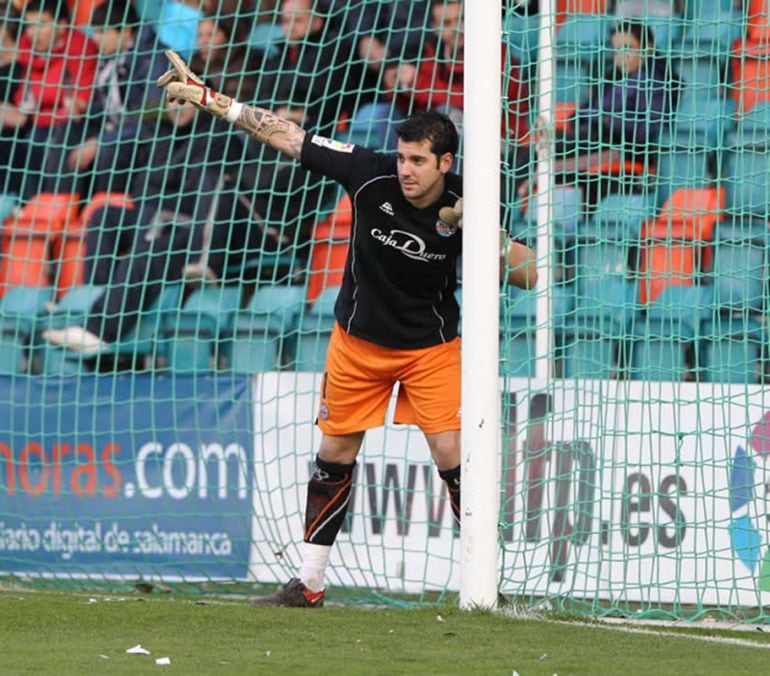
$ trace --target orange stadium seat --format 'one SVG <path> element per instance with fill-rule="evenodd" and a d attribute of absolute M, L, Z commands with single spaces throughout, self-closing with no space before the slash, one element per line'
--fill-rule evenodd
<path fill-rule="evenodd" d="M 56 284 L 57 294 L 60 299 L 69 289 L 84 284 L 84 272 L 87 253 L 86 246 L 86 228 L 89 220 L 95 211 L 106 206 L 112 206 L 126 208 L 133 208 L 133 203 L 129 195 L 122 193 L 114 193 L 102 192 L 93 196 L 78 218 L 69 220 L 53 239 L 52 258 L 58 269 L 56 276 Z"/>
<path fill-rule="evenodd" d="M 352 224 L 352 207 L 349 196 L 346 194 L 337 205 L 334 212 L 315 226 L 308 274 L 307 299 L 310 303 L 317 298 L 326 287 L 341 285 L 348 250 Z"/>
<path fill-rule="evenodd" d="M 720 218 L 725 201 L 724 191 L 711 187 L 699 188 L 683 188 L 675 191 L 665 203 L 657 219 L 643 223 L 641 234 L 640 268 L 641 282 L 639 286 L 640 302 L 644 304 L 653 302 L 664 289 L 673 285 L 694 285 L 696 271 L 709 268 L 713 254 L 710 246 L 703 244 L 713 240 L 715 226 Z"/>
<path fill-rule="evenodd" d="M 4 295 L 8 288 L 16 286 L 49 286 L 49 248 L 56 238 L 71 223 L 77 221 L 78 201 L 79 196 L 75 194 L 40 193 L 29 200 L 18 216 L 7 219 L 3 225 L 2 240 L 2 248 L 3 256 L 0 262 L 0 296 Z"/>
<path fill-rule="evenodd" d="M 750 110 L 758 103 L 770 100 L 770 54 L 770 40 L 766 38 L 762 41 L 739 39 L 734 43 L 731 64 L 733 86 L 731 90 L 736 106 L 736 115 L 740 116 Z"/>

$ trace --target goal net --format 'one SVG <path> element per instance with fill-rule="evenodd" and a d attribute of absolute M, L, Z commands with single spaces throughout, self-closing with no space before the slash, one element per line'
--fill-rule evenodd
<path fill-rule="evenodd" d="M 334 306 L 353 229 L 350 200 L 337 186 L 204 114 L 169 104 L 154 81 L 169 67 L 163 51 L 172 47 L 213 87 L 247 104 L 268 108 L 335 142 L 394 151 L 396 125 L 416 109 L 441 109 L 463 130 L 463 15 L 473 3 L 363 0 L 302 2 L 1 1 L 0 212 L 0 572 L 10 580 L 120 589 L 139 580 L 211 591 L 283 582 L 297 571 L 307 479 L 321 434 L 314 424 Z M 523 606 L 641 617 L 763 619 L 769 584 L 766 376 L 766 269 L 770 125 L 767 40 L 770 22 L 765 1 L 559 0 L 549 16 L 529 2 L 503 2 L 500 72 L 502 80 L 501 222 L 509 233 L 537 249 L 538 233 L 547 232 L 550 286 L 500 289 L 501 486 L 499 590 Z M 394 603 L 441 599 L 459 590 L 459 537 L 443 487 L 419 429 L 391 424 L 368 433 L 356 470 L 350 510 L 332 554 L 328 583 L 341 598 Z M 537 161 L 550 159 L 549 223 L 538 219 Z M 70 349 L 49 339 L 68 334 Z M 547 377 L 535 367 L 544 355 Z"/>

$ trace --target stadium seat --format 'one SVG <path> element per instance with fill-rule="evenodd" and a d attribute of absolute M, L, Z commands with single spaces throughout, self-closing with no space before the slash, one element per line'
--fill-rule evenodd
<path fill-rule="evenodd" d="M 770 239 L 766 225 L 760 222 L 757 229 L 742 228 L 729 222 L 722 222 L 717 229 L 712 277 L 714 290 L 714 304 L 719 310 L 763 312 L 764 294 L 767 273 L 767 253 Z"/>
<path fill-rule="evenodd" d="M 725 15 L 731 13 L 733 8 L 734 0 L 687 0 L 684 11 L 686 19 L 697 21 L 716 21 Z"/>
<path fill-rule="evenodd" d="M 675 4 L 667 0 L 616 0 L 614 11 L 616 17 L 672 17 L 676 14 Z"/>
<path fill-rule="evenodd" d="M 594 285 L 599 284 L 608 278 L 625 279 L 629 277 L 631 270 L 629 264 L 639 244 L 638 232 L 632 236 L 626 235 L 622 231 L 607 227 L 601 228 L 594 226 L 590 231 L 586 230 L 577 243 L 575 280 L 579 294 L 584 293 Z"/>
<path fill-rule="evenodd" d="M 735 103 L 731 100 L 720 98 L 714 95 L 714 90 L 706 90 L 705 93 L 696 90 L 685 88 L 681 95 L 673 121 L 673 131 L 676 143 L 682 146 L 713 150 L 721 145 L 726 134 L 732 130 L 734 126 Z"/>
<path fill-rule="evenodd" d="M 70 326 L 83 326 L 91 307 L 104 291 L 104 286 L 86 284 L 69 289 L 57 302 L 54 306 L 50 307 L 48 313 L 40 319 L 39 326 L 40 330 L 48 328 L 62 328 Z M 39 338 L 34 345 L 34 353 L 35 369 L 48 375 L 58 375 L 63 376 L 81 373 L 81 357 L 62 348 L 54 346 Z"/>
<path fill-rule="evenodd" d="M 761 381 L 763 369 L 762 358 L 764 345 L 766 344 L 766 332 L 763 324 L 758 317 L 745 313 L 721 313 L 715 312 L 711 318 L 704 321 L 699 353 L 700 363 L 700 379 L 707 382 L 742 383 L 756 383 Z"/>
<path fill-rule="evenodd" d="M 639 261 L 640 281 L 640 302 L 644 304 L 654 301 L 663 289 L 672 285 L 694 285 L 696 272 L 710 265 L 711 250 L 708 244 L 713 238 L 715 225 L 721 216 L 724 203 L 724 192 L 714 187 L 682 188 L 673 193 L 663 206 L 657 219 L 645 223 L 642 229 Z"/>
<path fill-rule="evenodd" d="M 18 195 L 14 193 L 0 193 L 0 223 L 11 217 L 18 205 L 19 201 Z"/>
<path fill-rule="evenodd" d="M 749 0 L 747 10 L 747 32 L 750 39 L 757 42 L 767 44 L 770 39 L 770 2 L 767 0 Z"/>
<path fill-rule="evenodd" d="M 657 173 L 655 184 L 658 204 L 663 205 L 674 192 L 681 188 L 690 187 L 699 187 L 709 183 L 713 180 L 709 169 L 711 153 L 704 148 L 678 146 L 674 143 L 664 144 L 662 149 L 657 158 Z"/>
<path fill-rule="evenodd" d="M 589 73 L 585 66 L 574 62 L 574 60 L 556 62 L 555 71 L 555 97 L 556 103 L 572 103 L 579 104 L 586 98 L 589 87 Z"/>
<path fill-rule="evenodd" d="M 687 51 L 675 57 L 674 67 L 676 72 L 682 80 L 683 98 L 688 94 L 694 95 L 702 103 L 716 101 L 724 98 L 730 74 L 729 67 L 729 60 L 726 56 L 714 55 L 706 55 Z"/>
<path fill-rule="evenodd" d="M 176 312 L 172 311 L 163 313 L 162 335 L 164 339 L 164 353 L 166 365 L 171 371 L 205 371 L 217 365 L 218 355 L 215 349 L 221 334 L 230 323 L 234 314 L 239 307 L 241 291 L 240 287 L 226 287 L 215 285 L 208 285 L 196 290 L 186 299 L 183 307 Z"/>
<path fill-rule="evenodd" d="M 556 321 L 556 358 L 561 367 L 561 372 L 564 378 L 591 378 L 604 379 L 617 377 L 625 367 L 625 350 L 626 336 L 633 326 L 638 309 L 636 301 L 636 283 L 619 275 L 615 276 L 596 275 L 591 279 L 582 279 L 575 301 L 575 311 L 566 314 Z"/>
<path fill-rule="evenodd" d="M 309 263 L 307 287 L 307 300 L 312 303 L 327 286 L 337 286 L 341 284 L 348 251 L 352 224 L 352 208 L 349 196 L 345 194 L 339 202 L 333 212 L 325 219 L 316 224 L 313 233 Z"/>
<path fill-rule="evenodd" d="M 533 377 L 535 373 L 535 343 L 536 291 L 520 289 L 516 287 L 509 286 L 506 293 L 501 297 L 500 366 L 501 375 L 512 377 Z"/>
<path fill-rule="evenodd" d="M 740 116 L 735 131 L 727 138 L 727 143 L 737 151 L 741 149 L 747 149 L 766 150 L 770 145 L 770 100 L 756 104 L 751 110 Z"/>
<path fill-rule="evenodd" d="M 614 193 L 606 196 L 597 206 L 593 214 L 591 222 L 594 230 L 593 235 L 600 234 L 606 238 L 605 233 L 624 239 L 629 238 L 638 239 L 643 222 L 653 218 L 655 213 L 655 204 L 648 194 L 632 194 Z"/>
<path fill-rule="evenodd" d="M 304 303 L 305 288 L 297 285 L 275 285 L 259 286 L 246 307 L 236 312 L 226 345 L 228 367 L 234 371 L 252 373 L 276 370 L 289 360 L 288 349 L 295 337 L 296 318 L 301 314 Z"/>
<path fill-rule="evenodd" d="M 552 190 L 551 200 L 553 213 L 553 232 L 554 238 L 563 242 L 573 239 L 577 234 L 583 218 L 583 199 L 582 190 L 576 187 L 558 186 Z M 526 218 L 528 228 L 535 228 L 537 223 L 537 200 L 533 199 L 528 203 Z"/>
<path fill-rule="evenodd" d="M 731 61 L 732 83 L 732 98 L 736 101 L 736 114 L 741 115 L 751 110 L 756 104 L 770 99 L 770 61 L 767 57 L 768 48 L 767 43 L 744 41 L 737 41 L 734 46 Z"/>
<path fill-rule="evenodd" d="M 611 22 L 606 15 L 593 13 L 568 14 L 556 33 L 555 48 L 556 57 L 558 61 L 578 59 L 585 64 L 589 64 L 598 58 L 608 39 Z"/>
<path fill-rule="evenodd" d="M 770 157 L 764 149 L 750 148 L 736 148 L 725 153 L 723 176 L 726 193 L 726 208 L 728 212 L 736 216 L 751 216 L 759 218 L 767 218 L 770 214 L 770 193 L 767 188 L 770 183 Z"/>
<path fill-rule="evenodd" d="M 710 287 L 694 286 L 670 286 L 662 290 L 635 325 L 632 339 L 630 374 L 633 379 L 660 381 L 679 381 L 687 379 L 690 365 L 687 361 L 687 350 L 694 346 L 699 336 L 701 321 L 710 315 Z"/>
<path fill-rule="evenodd" d="M 539 39 L 539 28 L 540 18 L 538 14 L 525 15 L 510 13 L 503 19 L 503 36 L 509 51 L 523 69 L 536 62 Z"/>
<path fill-rule="evenodd" d="M 29 366 L 30 345 L 39 315 L 44 312 L 46 304 L 52 298 L 52 289 L 45 287 L 15 287 L 8 290 L 0 300 L 0 374 L 14 374 L 27 371 Z"/>
<path fill-rule="evenodd" d="M 159 17 L 157 21 L 157 35 L 161 42 L 180 54 L 184 60 L 189 60 L 193 53 L 197 48 L 197 27 L 203 15 L 201 11 L 192 7 L 184 2 L 173 0 L 165 0 L 162 5 Z"/>
<path fill-rule="evenodd" d="M 294 351 L 293 369 L 297 371 L 322 372 L 324 368 L 327 350 L 331 332 L 335 322 L 334 306 L 340 287 L 328 287 L 323 290 L 310 307 L 304 311 L 298 319 L 296 341 Z"/>
<path fill-rule="evenodd" d="M 248 41 L 251 46 L 263 51 L 267 54 L 275 53 L 277 50 L 275 45 L 283 40 L 284 36 L 280 22 L 256 22 L 252 28 Z"/>
<path fill-rule="evenodd" d="M 0 297 L 9 288 L 15 286 L 48 286 L 50 282 L 48 269 L 49 263 L 49 248 L 53 240 L 71 223 L 77 221 L 78 194 L 40 193 L 29 200 L 18 213 L 5 221 L 2 234 L 2 258 L 0 262 Z"/>

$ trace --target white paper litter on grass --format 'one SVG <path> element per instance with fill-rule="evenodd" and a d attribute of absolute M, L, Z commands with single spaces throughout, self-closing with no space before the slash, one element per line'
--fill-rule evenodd
<path fill-rule="evenodd" d="M 157 658 L 155 661 L 156 665 L 170 665 L 171 661 L 169 657 L 160 657 L 162 658 Z"/>
<path fill-rule="evenodd" d="M 142 647 L 141 644 L 135 646 L 126 650 L 126 654 L 134 654 L 151 655 L 150 651 Z"/>

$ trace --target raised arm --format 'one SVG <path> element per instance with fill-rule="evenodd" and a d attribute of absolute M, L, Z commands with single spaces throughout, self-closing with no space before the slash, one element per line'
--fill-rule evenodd
<path fill-rule="evenodd" d="M 172 50 L 167 50 L 166 55 L 173 67 L 159 78 L 157 84 L 165 89 L 169 98 L 189 102 L 198 108 L 218 117 L 222 117 L 244 131 L 258 141 L 295 159 L 299 159 L 306 132 L 296 124 L 283 118 L 268 110 L 259 107 L 245 105 L 223 94 L 215 92 L 206 86 L 202 79 L 192 72 L 181 57 Z"/>

